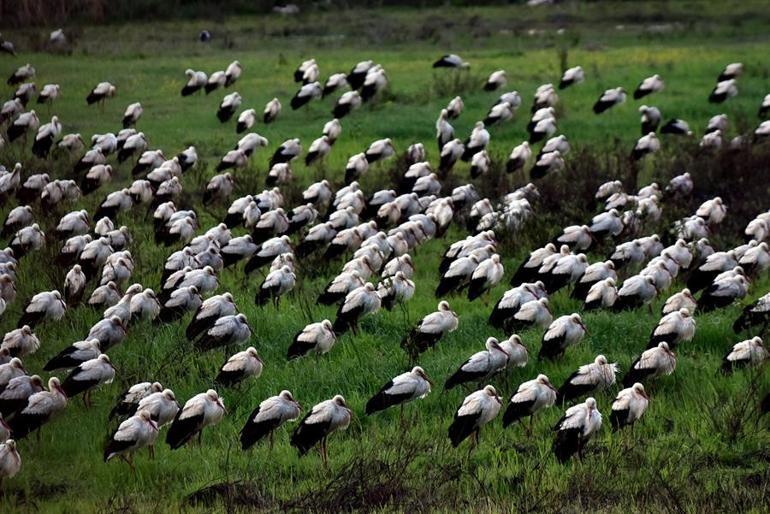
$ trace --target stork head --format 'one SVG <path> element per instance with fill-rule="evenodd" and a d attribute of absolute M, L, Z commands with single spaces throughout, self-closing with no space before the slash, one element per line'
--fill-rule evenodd
<path fill-rule="evenodd" d="M 638 382 L 633 384 L 632 388 L 634 392 L 635 393 L 648 400 L 649 400 L 649 397 L 646 392 L 644 386 L 640 383 Z"/>
<path fill-rule="evenodd" d="M 495 388 L 491 385 L 486 385 L 483 390 L 485 394 L 496 400 L 499 404 L 502 404 L 502 401 Z"/>

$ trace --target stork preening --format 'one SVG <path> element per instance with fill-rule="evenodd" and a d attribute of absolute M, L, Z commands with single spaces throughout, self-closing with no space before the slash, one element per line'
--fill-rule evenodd
<path fill-rule="evenodd" d="M 204 88 L 208 81 L 208 77 L 204 72 L 187 69 L 185 73 L 187 77 L 187 82 L 181 91 L 181 96 L 188 96 Z"/>
<path fill-rule="evenodd" d="M 610 421 L 614 431 L 627 426 L 631 426 L 641 418 L 647 409 L 649 402 L 649 398 L 642 383 L 634 383 L 633 385 L 620 391 L 612 404 L 611 408 Z"/>

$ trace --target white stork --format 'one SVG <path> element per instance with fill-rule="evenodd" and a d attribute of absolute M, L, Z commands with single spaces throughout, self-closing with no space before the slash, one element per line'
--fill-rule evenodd
<path fill-rule="evenodd" d="M 424 317 L 417 326 L 412 329 L 404 338 L 400 345 L 414 358 L 419 354 L 434 346 L 446 333 L 452 332 L 457 329 L 459 322 L 459 318 L 446 301 L 441 301 L 438 305 L 438 310 Z"/>
<path fill-rule="evenodd" d="M 614 431 L 627 426 L 631 426 L 643 416 L 649 404 L 649 397 L 646 392 L 643 384 L 637 382 L 629 387 L 620 391 L 612 404 L 611 410 L 610 421 Z"/>
<path fill-rule="evenodd" d="M 563 356 L 568 347 L 578 344 L 588 332 L 586 327 L 580 315 L 576 313 L 562 316 L 553 321 L 544 335 L 539 355 L 539 359 L 553 359 Z"/>
<path fill-rule="evenodd" d="M 503 416 L 503 426 L 507 427 L 517 422 L 526 417 L 530 417 L 530 424 L 528 430 L 531 433 L 533 418 L 537 412 L 551 407 L 556 403 L 557 391 L 545 374 L 540 374 L 533 380 L 527 381 L 519 385 L 517 391 L 511 398 Z"/>
<path fill-rule="evenodd" d="M 656 346 L 646 350 L 632 364 L 622 381 L 624 386 L 629 387 L 638 382 L 642 382 L 655 379 L 664 375 L 670 375 L 675 371 L 677 362 L 675 354 L 671 351 L 668 342 L 662 341 Z"/>
<path fill-rule="evenodd" d="M 216 424 L 222 420 L 226 411 L 222 399 L 215 390 L 209 389 L 208 391 L 196 395 L 186 402 L 183 408 L 179 410 L 167 433 L 166 440 L 172 450 L 182 447 L 197 434 L 200 443 L 203 429 Z"/>
<path fill-rule="evenodd" d="M 121 417 L 132 416 L 138 412 L 138 406 L 141 400 L 152 394 L 164 391 L 162 385 L 158 382 L 142 382 L 133 385 L 121 394 L 116 404 L 110 412 L 109 419 L 119 416 Z"/>
<path fill-rule="evenodd" d="M 617 363 L 609 363 L 607 359 L 604 355 L 598 355 L 592 363 L 581 366 L 566 379 L 563 385 L 559 388 L 558 399 L 561 402 L 568 401 L 593 392 L 604 390 L 615 384 L 618 367 Z"/>
<path fill-rule="evenodd" d="M 9 425 L 13 434 L 16 439 L 20 439 L 25 437 L 30 433 L 37 430 L 65 408 L 67 401 L 67 394 L 63 391 L 59 378 L 53 377 L 48 380 L 48 390 L 41 391 L 30 396 L 24 408 L 9 421 Z"/>
<path fill-rule="evenodd" d="M 661 319 L 651 334 L 647 349 L 655 347 L 661 342 L 667 342 L 672 349 L 681 342 L 691 341 L 695 334 L 696 326 L 696 321 L 688 309 L 683 307 L 676 311 L 673 311 L 667 314 Z"/>
<path fill-rule="evenodd" d="M 218 119 L 223 123 L 231 119 L 242 103 L 242 97 L 238 92 L 234 92 L 225 96 L 220 104 L 216 114 Z"/>
<path fill-rule="evenodd" d="M 203 350 L 208 350 L 219 347 L 242 343 L 250 340 L 252 332 L 247 322 L 247 317 L 243 314 L 231 314 L 227 315 L 223 315 L 207 328 L 202 327 L 201 334 L 195 342 L 195 346 Z"/>
<path fill-rule="evenodd" d="M 295 336 L 288 350 L 287 358 L 290 360 L 312 352 L 317 355 L 321 355 L 329 352 L 336 342 L 336 336 L 331 321 L 324 320 L 320 322 L 309 324 L 300 332 Z"/>
<path fill-rule="evenodd" d="M 185 72 L 188 79 L 181 91 L 181 96 L 188 96 L 204 88 L 207 83 L 208 79 L 207 75 L 201 71 L 196 71 L 188 68 Z"/>
<path fill-rule="evenodd" d="M 470 382 L 487 380 L 506 367 L 510 356 L 508 352 L 502 347 L 497 339 L 493 337 L 488 337 L 485 343 L 485 350 L 475 353 L 452 374 L 446 381 L 444 386 L 445 390 L 449 390 L 458 385 L 462 385 Z"/>
<path fill-rule="evenodd" d="M 91 105 L 98 102 L 103 107 L 105 99 L 113 97 L 116 93 L 116 87 L 112 84 L 108 82 L 101 82 L 95 86 L 86 98 L 88 105 Z"/>
<path fill-rule="evenodd" d="M 594 113 L 600 114 L 617 105 L 624 103 L 626 99 L 626 94 L 625 89 L 621 87 L 606 90 L 599 98 L 594 105 L 593 108 Z"/>
<path fill-rule="evenodd" d="M 133 453 L 145 447 L 149 447 L 153 456 L 152 448 L 158 435 L 158 425 L 152 418 L 150 413 L 145 410 L 141 410 L 121 423 L 116 431 L 112 435 L 103 452 L 103 458 L 105 462 L 117 456 L 126 461 L 133 470 L 134 468 L 132 457 Z"/>
<path fill-rule="evenodd" d="M 602 416 L 597 407 L 594 397 L 589 397 L 585 402 L 569 408 L 558 422 L 554 428 L 557 432 L 553 446 L 553 450 L 559 462 L 566 463 L 575 453 L 582 461 L 582 451 L 586 442 L 602 427 Z"/>
<path fill-rule="evenodd" d="M 433 63 L 433 68 L 459 68 L 466 69 L 470 67 L 469 63 L 464 61 L 459 55 L 453 54 L 446 54 Z"/>
<path fill-rule="evenodd" d="M 297 419 L 301 411 L 301 405 L 294 398 L 291 392 L 283 389 L 277 396 L 270 397 L 263 401 L 259 405 L 250 415 L 240 434 L 241 449 L 247 450 L 268 434 L 272 447 L 273 435 L 274 431 L 284 424 Z"/>
<path fill-rule="evenodd" d="M 655 74 L 642 80 L 635 90 L 633 95 L 634 99 L 640 99 L 653 93 L 659 92 L 664 89 L 664 83 L 660 75 Z"/>
<path fill-rule="evenodd" d="M 453 421 L 448 430 L 449 436 L 453 446 L 457 447 L 465 439 L 472 435 L 475 443 L 478 444 L 478 438 L 481 428 L 496 417 L 502 407 L 502 402 L 495 388 L 488 384 L 483 388 L 467 396 L 456 413 Z"/>
<path fill-rule="evenodd" d="M 721 372 L 727 374 L 738 368 L 759 366 L 770 358 L 770 353 L 764 346 L 762 338 L 757 337 L 736 343 L 722 360 Z"/>
<path fill-rule="evenodd" d="M 281 111 L 282 107 L 281 102 L 276 98 L 272 98 L 266 105 L 263 112 L 263 122 L 267 124 L 271 123 L 276 120 Z"/>
<path fill-rule="evenodd" d="M 403 373 L 395 377 L 381 387 L 379 391 L 372 397 L 368 400 L 365 410 L 367 415 L 371 415 L 397 405 L 401 406 L 401 414 L 403 418 L 403 405 L 414 400 L 425 398 L 431 391 L 432 382 L 422 367 L 414 366 L 411 371 Z"/>
<path fill-rule="evenodd" d="M 338 430 L 346 430 L 350 423 L 352 416 L 352 411 L 348 406 L 343 396 L 337 395 L 330 399 L 315 405 L 294 430 L 291 437 L 291 445 L 297 448 L 301 456 L 306 454 L 312 447 L 319 443 L 321 455 L 324 465 L 328 465 L 326 446 L 326 441 L 329 435 Z"/>
<path fill-rule="evenodd" d="M 585 77 L 583 68 L 580 66 L 575 66 L 564 71 L 559 84 L 559 89 L 565 89 L 570 86 L 584 81 Z"/>
<path fill-rule="evenodd" d="M 245 350 L 232 355 L 221 368 L 215 379 L 215 383 L 220 384 L 225 387 L 230 387 L 250 377 L 258 378 L 261 375 L 263 367 L 263 362 L 254 347 L 250 347 Z"/>

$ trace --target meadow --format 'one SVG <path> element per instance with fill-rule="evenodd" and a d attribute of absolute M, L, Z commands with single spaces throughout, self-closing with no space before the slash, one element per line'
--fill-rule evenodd
<path fill-rule="evenodd" d="M 60 418 L 44 427 L 40 441 L 32 437 L 19 443 L 23 471 L 3 484 L 0 512 L 326 511 L 551 512 L 762 512 L 768 509 L 770 420 L 758 417 L 757 402 L 770 383 L 762 370 L 718 375 L 721 358 L 741 338 L 730 328 L 742 305 L 698 315 L 696 338 L 679 349 L 677 371 L 652 386 L 650 410 L 632 432 L 612 433 L 608 424 L 590 444 L 584 461 L 561 465 L 551 455 L 552 426 L 563 412 L 558 406 L 537 417 L 531 437 L 520 426 L 503 430 L 499 418 L 483 430 L 477 449 L 452 448 L 445 432 L 465 394 L 461 388 L 442 392 L 443 381 L 491 336 L 508 337 L 487 324 L 487 316 L 523 258 L 569 225 L 587 222 L 594 213 L 593 192 L 606 179 L 621 178 L 630 192 L 656 179 L 661 184 L 685 170 L 692 173 L 697 191 L 687 201 L 665 203 L 661 223 L 644 229 L 668 237 L 672 221 L 692 213 L 703 200 L 720 193 L 729 207 L 728 218 L 712 240 L 720 250 L 736 245 L 748 220 L 770 207 L 770 149 L 757 147 L 734 154 L 703 155 L 696 146 L 710 116 L 724 111 L 730 118 L 729 137 L 754 129 L 759 102 L 770 89 L 770 16 L 760 2 L 574 2 L 540 10 L 523 6 L 413 10 L 386 9 L 307 12 L 298 18 L 264 16 L 69 27 L 75 46 L 68 56 L 45 53 L 40 42 L 49 31 L 39 27 L 3 27 L 3 36 L 17 42 L 19 56 L 0 56 L 0 74 L 8 75 L 27 61 L 37 68 L 36 84 L 60 83 L 64 95 L 50 108 L 38 108 L 41 119 L 57 113 L 67 134 L 117 132 L 125 105 L 139 100 L 146 110 L 137 127 L 168 157 L 194 144 L 202 161 L 184 177 L 181 205 L 197 207 L 203 230 L 222 220 L 228 205 L 201 207 L 202 192 L 220 157 L 238 141 L 234 121 L 221 125 L 214 115 L 224 92 L 181 98 L 185 68 L 216 71 L 238 58 L 245 71 L 234 87 L 258 113 L 273 96 L 285 105 L 277 122 L 253 127 L 270 141 L 236 176 L 235 196 L 262 191 L 270 154 L 287 138 L 299 136 L 305 150 L 330 118 L 334 96 L 291 112 L 292 72 L 302 60 L 315 56 L 324 78 L 367 58 L 384 65 L 391 85 L 378 99 L 342 120 L 343 133 L 323 163 L 307 168 L 299 159 L 292 164 L 296 181 L 283 189 L 288 207 L 298 203 L 302 189 L 323 176 L 340 187 L 347 159 L 381 137 L 391 137 L 400 154 L 413 142 L 424 142 L 431 162 L 437 164 L 434 123 L 440 109 L 457 93 L 463 96 L 466 111 L 452 125 L 463 138 L 499 96 L 481 90 L 487 75 L 499 67 L 508 71 L 508 88 L 521 92 L 523 104 L 513 121 L 490 128 L 493 172 L 473 182 L 482 194 L 496 199 L 527 180 L 503 173 L 506 156 L 526 135 L 527 111 L 537 85 L 558 81 L 563 66 L 582 65 L 587 81 L 560 93 L 559 129 L 573 144 L 564 173 L 537 183 L 542 193 L 533 219 L 522 231 L 501 240 L 506 277 L 487 297 L 471 303 L 463 296 L 448 298 L 460 318 L 459 328 L 419 361 L 437 385 L 426 399 L 408 405 L 403 425 L 396 410 L 366 417 L 363 404 L 383 384 L 410 365 L 398 342 L 421 317 L 435 310 L 439 259 L 449 244 L 467 235 L 458 223 L 443 238 L 423 244 L 415 253 L 417 294 L 405 307 L 365 318 L 360 335 L 345 335 L 327 356 L 286 361 L 286 351 L 294 335 L 308 323 L 334 317 L 335 308 L 316 304 L 317 295 L 342 266 L 342 261 L 299 260 L 297 288 L 276 307 L 253 304 L 262 276 L 244 278 L 243 265 L 220 273 L 220 292 L 231 291 L 254 331 L 253 342 L 266 364 L 262 376 L 235 389 L 219 389 L 228 411 L 222 423 L 204 432 L 202 445 L 173 451 L 159 442 L 155 460 L 138 454 L 135 475 L 121 462 L 102 463 L 102 445 L 115 427 L 106 418 L 120 392 L 138 381 L 158 380 L 182 401 L 208 388 L 231 350 L 200 353 L 184 338 L 186 323 L 132 325 L 127 340 L 109 352 L 118 374 L 114 383 L 97 390 L 90 410 L 75 398 Z M 666 295 L 647 308 L 625 313 L 591 312 L 584 317 L 591 334 L 556 363 L 536 360 L 542 330 L 522 331 L 531 362 L 491 380 L 506 400 L 524 380 L 543 372 L 556 384 L 601 352 L 625 371 L 645 347 Z M 325 470 L 316 451 L 301 459 L 287 441 L 292 424 L 278 431 L 275 445 L 241 451 L 237 435 L 255 405 L 286 388 L 306 407 L 342 393 L 356 414 L 350 428 L 329 438 L 330 468 Z M 660 108 L 665 118 L 686 118 L 696 138 L 662 137 L 662 151 L 634 168 L 627 158 L 639 134 L 638 102 L 631 100 L 599 117 L 590 108 L 602 91 L 622 84 L 629 91 L 653 72 L 664 76 L 666 89 L 644 101 Z M 52 265 L 58 246 L 54 242 L 21 262 L 18 299 L 0 318 L 0 334 L 13 329 L 24 305 L 34 293 L 62 286 L 65 271 Z M 37 373 L 54 354 L 85 335 L 102 314 L 81 306 L 37 330 L 42 348 L 24 361 L 28 371 Z M 132 231 L 131 251 L 138 265 L 131 281 L 158 288 L 164 259 L 175 249 L 152 243 L 152 223 L 143 208 L 119 217 Z M 71 173 L 73 161 L 61 155 L 43 161 L 32 156 L 28 145 L 11 144 L 0 150 L 0 164 L 24 163 L 26 172 L 44 170 L 61 179 Z M 719 107 L 706 102 L 719 71 L 733 60 L 746 64 L 738 95 Z M 57 212 L 34 211 L 47 232 L 66 211 L 83 208 L 92 212 L 107 192 L 131 183 L 129 162 L 107 187 Z M 395 159 L 375 165 L 360 182 L 365 193 L 385 187 L 405 170 L 403 160 Z M 429 64 L 451 50 L 472 63 L 468 73 L 433 71 Z M 103 110 L 84 104 L 90 88 L 106 79 L 119 89 Z M 562 291 L 551 299 L 555 315 L 579 311 L 581 304 Z M 445 180 L 443 194 L 471 179 L 463 163 Z M 769 278 L 755 280 L 746 304 L 768 291 Z M 596 395 L 600 410 L 608 416 L 615 389 Z M 215 36 L 208 46 L 196 42 L 197 31 L 208 28 Z M 592 262 L 607 256 L 612 246 L 603 245 L 588 256 Z M 0 205 L 0 220 L 17 204 Z M 669 294 L 684 287 L 680 278 Z"/>

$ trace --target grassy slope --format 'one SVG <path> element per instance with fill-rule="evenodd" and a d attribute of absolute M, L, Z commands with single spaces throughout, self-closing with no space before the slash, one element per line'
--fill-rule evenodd
<path fill-rule="evenodd" d="M 374 31 L 366 13 L 347 13 L 338 20 L 323 14 L 317 26 L 308 17 L 284 40 L 289 22 L 273 19 L 232 20 L 223 25 L 234 48 L 203 48 L 188 41 L 204 23 L 159 24 L 140 30 L 124 27 L 82 29 L 82 49 L 69 58 L 27 53 L 3 62 L 3 74 L 29 60 L 38 68 L 38 83 L 59 82 L 65 95 L 54 108 L 69 132 L 93 133 L 115 130 L 124 105 L 139 100 L 146 110 L 140 125 L 154 145 L 171 153 L 195 143 L 208 164 L 184 179 L 188 202 L 194 203 L 217 158 L 237 140 L 231 123 L 222 127 L 213 115 L 222 93 L 186 99 L 178 97 L 185 66 L 212 71 L 239 57 L 247 72 L 235 87 L 255 109 L 277 95 L 287 108 L 276 125 L 256 128 L 272 142 L 249 169 L 238 173 L 240 191 L 258 190 L 269 153 L 285 138 L 298 136 L 307 147 L 329 116 L 331 98 L 298 113 L 288 111 L 291 72 L 298 61 L 313 54 L 326 75 L 368 57 L 384 64 L 392 84 L 387 100 L 343 120 L 344 132 L 321 171 L 294 166 L 301 187 L 322 173 L 339 181 L 346 158 L 377 138 L 391 136 L 400 150 L 413 141 L 424 141 L 435 162 L 433 119 L 451 96 L 440 74 L 433 74 L 427 64 L 446 49 L 459 50 L 472 64 L 475 84 L 497 67 L 508 69 L 510 86 L 521 92 L 527 105 L 537 84 L 559 79 L 556 27 L 568 26 L 569 65 L 582 64 L 588 75 L 586 83 L 563 93 L 561 129 L 576 146 L 629 149 L 638 134 L 638 118 L 633 101 L 598 119 L 589 110 L 601 90 L 623 84 L 630 91 L 642 77 L 659 71 L 667 81 L 666 91 L 650 100 L 668 116 L 684 117 L 699 134 L 711 114 L 728 112 L 735 132 L 755 125 L 755 110 L 767 84 L 766 20 L 755 12 L 740 29 L 725 28 L 717 16 L 738 16 L 752 11 L 753 5 L 732 4 L 721 13 L 699 2 L 665 18 L 684 21 L 693 10 L 701 13 L 696 22 L 653 37 L 646 30 L 666 4 L 646 7 L 636 24 L 626 3 L 598 13 L 599 6 L 565 6 L 560 17 L 522 8 L 476 10 L 450 14 L 377 11 L 372 18 L 402 30 L 402 36 Z M 45 429 L 41 443 L 22 442 L 23 473 L 6 485 L 5 508 L 25 500 L 47 510 L 102 508 L 175 508 L 183 496 L 212 483 L 236 479 L 252 481 L 269 506 L 323 486 L 329 478 L 316 455 L 299 460 L 282 432 L 272 453 L 265 445 L 243 454 L 237 447 L 237 431 L 258 401 L 286 387 L 306 406 L 341 392 L 360 415 L 367 397 L 408 364 L 397 343 L 409 326 L 436 306 L 432 294 L 440 252 L 463 234 L 457 229 L 444 241 L 433 241 L 418 250 L 418 294 L 408 307 L 408 322 L 401 312 L 382 313 L 365 321 L 360 338 L 345 337 L 328 357 L 286 363 L 285 350 L 293 334 L 310 321 L 333 316 L 333 309 L 314 305 L 315 295 L 339 267 L 308 263 L 300 269 L 301 287 L 279 308 L 255 309 L 252 299 L 260 278 L 242 284 L 240 269 L 222 274 L 222 290 L 231 290 L 255 329 L 255 342 L 267 365 L 263 376 L 236 391 L 224 391 L 228 418 L 204 436 L 204 448 L 189 448 L 172 453 L 163 447 L 154 463 L 140 455 L 135 478 L 122 465 L 100 463 L 107 411 L 120 389 L 139 380 L 155 379 L 173 388 L 182 401 L 207 387 L 225 356 L 221 351 L 203 355 L 192 352 L 183 337 L 184 323 L 164 327 L 134 326 L 126 343 L 111 351 L 120 379 L 96 394 L 96 406 L 88 412 L 75 400 L 62 418 Z M 767 430 L 751 430 L 732 443 L 705 416 L 706 408 L 719 405 L 720 416 L 730 412 L 734 397 L 748 385 L 748 373 L 726 378 L 713 375 L 723 352 L 736 338 L 728 327 L 738 308 L 700 317 L 696 340 L 681 351 L 677 373 L 654 387 L 652 408 L 636 431 L 637 443 L 604 430 L 585 465 L 559 466 L 550 456 L 550 425 L 561 415 L 557 408 L 541 416 L 531 439 L 519 429 L 503 431 L 497 423 L 484 432 L 481 446 L 467 462 L 464 450 L 452 451 L 444 432 L 464 392 L 435 393 L 408 411 L 415 425 L 403 430 L 396 412 L 356 419 L 347 434 L 335 436 L 330 445 L 333 471 L 355 458 L 394 460 L 386 446 L 422 449 L 404 474 L 407 488 L 423 488 L 423 473 L 443 503 L 426 492 L 424 506 L 555 510 L 562 504 L 599 510 L 691 507 L 738 497 L 745 507 L 762 505 L 767 481 Z M 602 351 L 626 369 L 641 349 L 658 316 L 644 311 L 620 315 L 601 313 L 586 316 L 592 335 L 557 364 L 532 363 L 493 381 L 505 395 L 538 372 L 546 372 L 557 384 L 577 366 Z M 460 328 L 420 361 L 439 383 L 490 335 L 504 336 L 484 324 L 487 313 L 506 287 L 500 285 L 483 305 L 452 301 L 461 318 Z M 25 363 L 32 372 L 67 344 L 82 337 L 99 315 L 81 308 L 68 314 L 64 322 L 39 329 L 43 348 Z M 52 247 L 21 264 L 19 300 L 0 321 L 2 332 L 11 329 L 26 298 L 61 281 L 63 273 L 45 266 L 56 249 Z M 157 286 L 161 262 L 170 251 L 144 242 L 151 230 L 138 212 L 122 218 L 135 232 L 136 281 Z M 704 101 L 722 64 L 741 59 L 750 71 L 740 82 L 741 95 L 718 109 Z M 511 123 L 492 129 L 491 151 L 499 161 L 524 137 L 525 109 Z M 474 89 L 463 93 L 467 111 L 454 126 L 464 135 L 496 97 Z M 84 107 L 83 96 L 100 79 L 117 83 L 120 92 L 103 114 Z M 20 158 L 42 169 L 49 166 L 12 147 L 0 155 L 4 165 Z M 512 245 L 504 262 L 511 273 L 530 245 Z M 366 191 L 384 183 L 387 167 L 380 167 L 362 181 Z M 453 34 L 414 39 L 452 21 L 462 27 Z M 579 308 L 561 292 L 553 301 L 559 315 Z M 659 166 L 677 157 L 679 141 L 669 141 Z M 538 350 L 540 331 L 522 333 L 533 355 Z M 598 396 L 600 408 L 608 415 L 612 392 Z M 548 33 L 527 37 L 521 29 L 533 25 Z M 92 209 L 104 190 L 78 204 Z M 203 215 L 208 227 L 225 209 Z M 541 243 L 546 235 L 529 232 L 525 239 Z M 329 38 L 318 34 L 337 29 L 345 38 Z M 753 297 L 768 289 L 766 280 L 756 286 Z M 112 187 L 128 181 L 126 168 Z M 570 213 L 584 200 L 575 197 Z M 0 207 L 3 218 L 12 205 Z M 646 173 L 659 173 L 653 163 Z"/>

